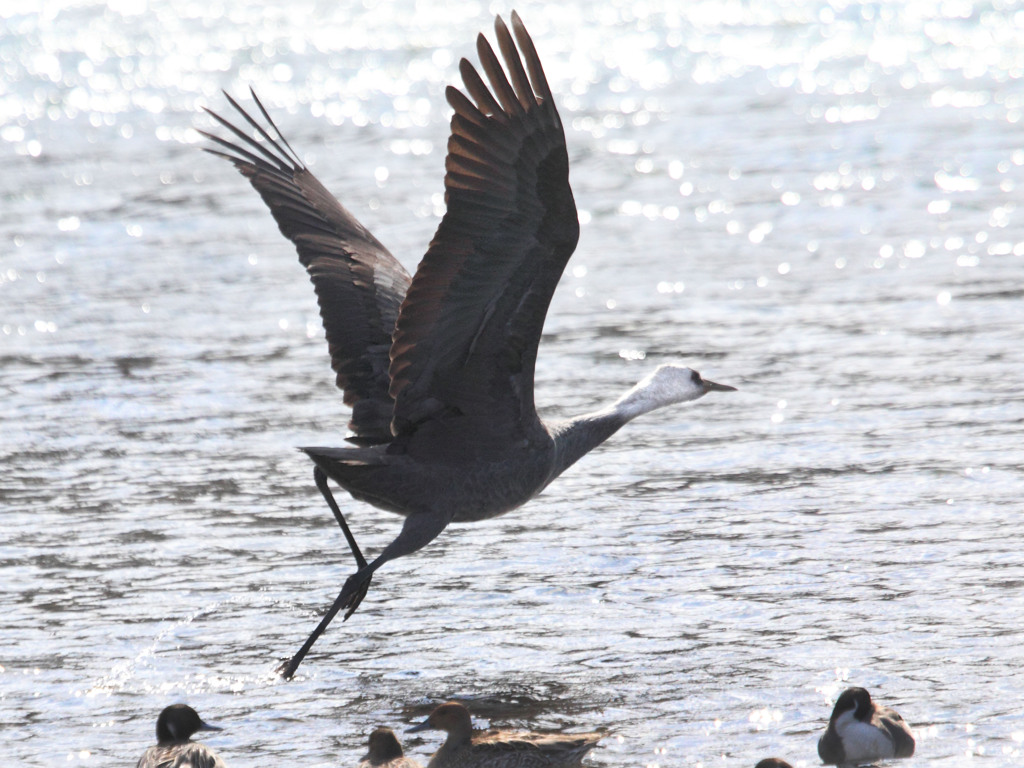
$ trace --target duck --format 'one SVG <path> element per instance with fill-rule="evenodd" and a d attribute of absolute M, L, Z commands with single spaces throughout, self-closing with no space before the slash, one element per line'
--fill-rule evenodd
<path fill-rule="evenodd" d="M 162 710 L 158 717 L 156 726 L 157 744 L 148 748 L 139 760 L 136 768 L 226 768 L 225 763 L 213 750 L 201 743 L 191 741 L 192 735 L 200 731 L 220 731 L 222 728 L 204 722 L 192 707 L 180 703 L 169 706 Z"/>
<path fill-rule="evenodd" d="M 492 730 L 474 736 L 470 712 L 464 705 L 455 701 L 450 701 L 435 708 L 424 722 L 409 728 L 406 732 L 418 732 L 428 730 L 442 730 L 447 732 L 446 741 L 431 758 L 427 768 L 567 768 L 580 766 L 583 758 L 602 738 L 601 733 L 549 734 Z"/>
<path fill-rule="evenodd" d="M 368 741 L 368 752 L 360 761 L 358 768 L 421 768 L 420 763 L 413 759 L 404 756 L 403 748 L 392 729 L 385 727 L 379 727 L 370 734 Z"/>
<path fill-rule="evenodd" d="M 912 731 L 901 715 L 891 708 L 873 702 L 868 691 L 860 687 L 851 687 L 842 692 L 836 702 L 826 730 L 818 741 L 818 754 L 826 765 L 850 766 L 882 760 L 913 756 L 915 749 L 915 741 Z"/>
<path fill-rule="evenodd" d="M 792 768 L 791 764 L 780 758 L 773 757 L 769 758 L 765 758 L 759 761 L 755 766 L 755 768 Z"/>

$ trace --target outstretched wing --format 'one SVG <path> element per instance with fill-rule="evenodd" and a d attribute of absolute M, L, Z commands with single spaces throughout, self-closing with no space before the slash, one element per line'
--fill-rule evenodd
<path fill-rule="evenodd" d="M 486 39 L 480 34 L 476 47 L 491 90 L 465 58 L 459 66 L 470 99 L 451 86 L 445 91 L 453 110 L 446 166 L 445 186 L 447 209 L 401 307 L 392 349 L 391 392 L 395 399 L 393 432 L 410 435 L 431 419 L 469 418 L 477 450 L 484 450 L 488 441 L 508 445 L 539 425 L 533 395 L 535 361 L 540 335 L 551 297 L 580 235 L 577 214 L 568 179 L 568 159 L 563 128 L 536 51 L 518 15 L 510 17 L 519 50 L 500 16 L 495 23 L 498 44 L 508 70 L 507 77 Z"/>
<path fill-rule="evenodd" d="M 338 388 L 343 390 L 345 403 L 353 407 L 350 441 L 363 445 L 390 442 L 394 402 L 389 392 L 389 353 L 399 309 L 410 283 L 410 275 L 379 241 L 352 216 L 301 163 L 253 92 L 253 99 L 277 138 L 272 135 L 226 93 L 229 102 L 264 141 L 258 141 L 215 112 L 206 111 L 239 139 L 236 143 L 203 131 L 204 135 L 228 151 L 206 150 L 229 160 L 252 184 L 271 211 L 282 233 L 295 244 L 300 260 L 314 284 Z"/>

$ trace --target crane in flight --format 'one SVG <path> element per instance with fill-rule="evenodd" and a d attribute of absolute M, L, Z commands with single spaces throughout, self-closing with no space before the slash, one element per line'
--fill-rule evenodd
<path fill-rule="evenodd" d="M 489 87 L 471 63 L 462 58 L 460 72 L 468 95 L 449 85 L 445 96 L 453 110 L 444 177 L 446 212 L 414 276 L 312 175 L 289 145 L 255 94 L 251 93 L 266 127 L 228 95 L 227 99 L 256 135 L 207 110 L 235 139 L 202 132 L 219 147 L 206 149 L 231 161 L 261 195 L 283 233 L 294 245 L 315 289 L 337 383 L 352 411 L 348 447 L 303 447 L 315 465 L 314 480 L 339 523 L 358 566 L 305 644 L 279 671 L 288 679 L 339 611 L 350 617 L 367 593 L 373 575 L 385 562 L 420 550 L 453 522 L 481 521 L 509 512 L 535 497 L 561 473 L 635 417 L 658 408 L 735 388 L 705 380 L 698 372 L 676 364 L 662 365 L 609 406 L 564 422 L 544 424 L 534 403 L 534 371 L 541 331 L 554 290 L 580 236 L 577 210 L 569 183 L 565 133 L 534 45 L 517 13 L 512 13 L 510 30 L 499 16 L 494 27 L 505 70 L 483 34 L 476 47 Z M 328 485 L 328 477 L 357 499 L 405 517 L 402 529 L 374 560 L 366 562 Z"/>

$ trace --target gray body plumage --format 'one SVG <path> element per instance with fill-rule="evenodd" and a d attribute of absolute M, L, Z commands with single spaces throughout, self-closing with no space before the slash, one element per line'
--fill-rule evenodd
<path fill-rule="evenodd" d="M 138 762 L 136 768 L 226 768 L 225 764 L 218 755 L 203 744 L 194 742 L 186 744 L 163 746 L 153 746 L 148 748 Z"/>
<path fill-rule="evenodd" d="M 426 513 L 448 516 L 450 522 L 474 522 L 502 515 L 517 508 L 536 496 L 566 469 L 624 425 L 626 421 L 612 411 L 546 427 L 542 425 L 531 435 L 517 444 L 506 444 L 478 456 L 455 447 L 449 452 L 436 437 L 421 451 L 413 439 L 397 450 L 393 444 L 363 448 L 302 448 L 321 469 L 357 499 L 405 516 Z M 452 432 L 457 446 L 460 439 L 458 432 Z"/>
<path fill-rule="evenodd" d="M 425 461 L 403 453 L 389 452 L 387 448 L 378 446 L 363 449 L 309 448 L 303 449 L 323 471 L 357 499 L 408 517 L 420 514 L 443 515 L 451 522 L 473 522 L 501 515 L 520 506 L 541 491 L 548 483 L 555 453 L 552 438 L 545 438 L 518 449 L 510 449 L 504 458 L 496 460 L 473 459 L 449 462 L 440 460 Z"/>

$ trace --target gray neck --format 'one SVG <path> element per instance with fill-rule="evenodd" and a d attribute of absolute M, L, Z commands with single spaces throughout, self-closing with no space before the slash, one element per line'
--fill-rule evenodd
<path fill-rule="evenodd" d="M 555 446 L 555 455 L 551 472 L 548 479 L 549 483 L 591 450 L 604 442 L 631 419 L 613 406 L 566 421 L 555 423 L 549 427 Z"/>
<path fill-rule="evenodd" d="M 637 417 L 668 405 L 697 399 L 707 391 L 698 375 L 686 368 L 664 365 L 646 377 L 612 404 L 597 411 L 548 427 L 555 444 L 555 455 L 548 483 L 588 452 L 608 439 L 625 424 Z"/>

